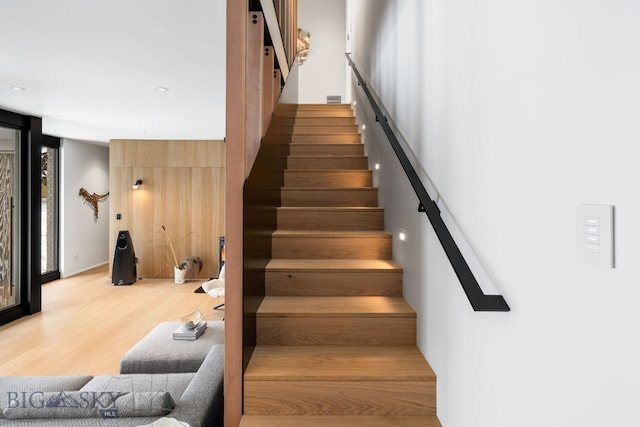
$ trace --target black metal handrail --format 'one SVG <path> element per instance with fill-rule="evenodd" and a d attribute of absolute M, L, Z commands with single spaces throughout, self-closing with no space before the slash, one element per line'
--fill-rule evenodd
<path fill-rule="evenodd" d="M 377 103 L 359 72 L 349 53 L 345 53 L 347 59 L 360 85 L 367 97 L 376 116 L 376 120 L 380 123 L 419 200 L 419 206 L 418 211 L 425 212 L 457 276 L 468 299 L 475 311 L 511 311 L 502 295 L 490 295 L 484 294 L 461 252 L 442 218 L 437 204 L 433 201 L 401 146 L 399 141 Z"/>

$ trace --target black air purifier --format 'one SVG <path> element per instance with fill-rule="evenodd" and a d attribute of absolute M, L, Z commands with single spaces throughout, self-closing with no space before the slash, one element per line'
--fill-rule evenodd
<path fill-rule="evenodd" d="M 112 283 L 115 285 L 129 285 L 135 283 L 137 276 L 136 259 L 132 241 L 128 230 L 118 232 L 115 248 L 112 271 Z"/>

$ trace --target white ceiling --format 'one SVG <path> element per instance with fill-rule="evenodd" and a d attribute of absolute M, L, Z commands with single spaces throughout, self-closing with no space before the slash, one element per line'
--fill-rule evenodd
<path fill-rule="evenodd" d="M 43 133 L 50 135 L 87 141 L 106 142 L 110 139 L 223 139 L 225 123 L 225 98 L 226 0 L 0 0 L 0 108 L 43 118 Z M 168 88 L 166 92 L 157 91 L 158 86 Z M 24 91 L 16 91 L 13 86 L 23 87 Z"/>

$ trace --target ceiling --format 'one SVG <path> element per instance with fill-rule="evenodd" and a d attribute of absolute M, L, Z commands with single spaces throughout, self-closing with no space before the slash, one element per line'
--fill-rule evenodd
<path fill-rule="evenodd" d="M 0 18 L 0 108 L 43 118 L 43 132 L 48 135 L 94 142 L 107 142 L 112 139 L 223 139 L 225 131 L 225 98 L 226 0 L 2 0 Z"/>

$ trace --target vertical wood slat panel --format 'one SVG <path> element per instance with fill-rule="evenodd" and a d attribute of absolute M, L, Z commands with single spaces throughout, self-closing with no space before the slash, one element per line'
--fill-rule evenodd
<path fill-rule="evenodd" d="M 204 267 L 197 277 L 206 278 L 216 275 L 219 270 L 218 261 L 218 249 L 217 238 L 224 233 L 224 186 L 218 183 L 224 174 L 225 144 L 221 141 L 160 141 L 138 140 L 112 140 L 110 144 L 110 254 L 114 251 L 117 232 L 124 229 L 130 231 L 138 262 L 138 277 L 172 277 L 174 260 L 165 240 L 161 225 L 165 226 L 173 243 L 178 261 L 189 255 L 200 257 Z M 137 178 L 144 181 L 139 190 L 132 190 L 132 184 Z M 208 179 L 196 180 L 201 176 L 208 176 Z M 121 220 L 116 219 L 117 214 L 121 214 Z M 196 163 L 202 166 L 189 166 Z"/>
<path fill-rule="evenodd" d="M 243 325 L 243 274 L 242 267 L 243 251 L 242 247 L 243 235 L 243 185 L 247 175 L 245 154 L 246 136 L 246 102 L 247 23 L 248 1 L 227 0 L 226 69 L 226 139 L 227 149 L 225 178 L 226 182 L 225 266 L 226 280 L 225 311 L 225 362 L 224 385 L 224 427 L 238 427 L 242 416 Z"/>
<path fill-rule="evenodd" d="M 291 53 L 292 57 L 291 62 L 292 64 L 295 58 L 297 51 L 297 27 L 296 10 L 296 6 L 295 8 L 296 3 L 294 0 L 290 0 L 289 3 L 290 12 L 289 23 L 290 30 L 289 35 L 289 41 L 291 49 Z"/>
<path fill-rule="evenodd" d="M 203 253 L 210 254 L 214 268 L 213 273 L 205 277 L 217 277 L 220 270 L 219 237 L 224 235 L 225 217 L 224 209 L 225 191 L 225 172 L 223 168 L 192 168 L 191 173 L 191 223 L 194 230 L 204 230 L 209 229 L 219 231 L 217 235 L 201 232 L 192 234 L 189 239 L 195 253 Z M 215 199 L 220 205 L 217 210 L 210 209 L 211 203 L 209 199 Z"/>
<path fill-rule="evenodd" d="M 145 170 L 143 181 L 147 181 L 144 193 L 150 195 L 152 200 L 137 211 L 146 219 L 139 224 L 139 228 L 147 225 L 148 238 L 141 243 L 148 245 L 145 249 L 148 255 L 140 259 L 140 267 L 143 276 L 152 277 L 172 277 L 174 260 L 161 228 L 164 224 L 176 253 L 178 263 L 184 255 L 198 255 L 183 253 L 189 245 L 185 244 L 191 230 L 190 215 L 186 215 L 188 211 L 187 205 L 191 191 L 191 179 L 190 168 L 154 168 Z M 134 196 L 138 196 L 139 189 Z M 147 177 L 151 176 L 151 180 Z"/>
<path fill-rule="evenodd" d="M 275 55 L 273 47 L 269 46 L 264 47 L 263 76 L 262 81 L 263 92 L 262 97 L 262 130 L 261 135 L 264 136 L 271 119 L 274 108 L 273 97 L 274 99 L 274 86 L 272 82 L 274 73 L 274 69 Z"/>
<path fill-rule="evenodd" d="M 291 48 L 289 40 L 289 13 L 288 0 L 283 0 L 282 3 L 283 11 L 282 20 L 280 24 L 282 29 L 282 34 L 284 46 L 286 51 L 288 64 L 291 64 Z"/>
<path fill-rule="evenodd" d="M 291 40 L 292 46 L 292 50 L 294 58 L 297 54 L 298 21 L 297 22 L 298 10 L 298 5 L 297 0 L 291 0 L 293 5 L 292 6 L 294 11 L 292 15 L 293 22 L 292 23 L 292 36 Z"/>
<path fill-rule="evenodd" d="M 273 79 L 273 103 L 274 111 L 282 90 L 282 77 L 281 70 L 277 68 L 274 72 Z"/>
<path fill-rule="evenodd" d="M 258 152 L 262 135 L 263 113 L 262 115 L 263 79 L 264 41 L 264 19 L 262 13 L 258 12 L 249 12 L 247 16 L 247 73 L 246 77 L 247 81 L 247 99 L 252 101 L 247 103 L 246 129 L 247 135 L 246 158 L 246 167 L 247 173 L 250 171 Z"/>

